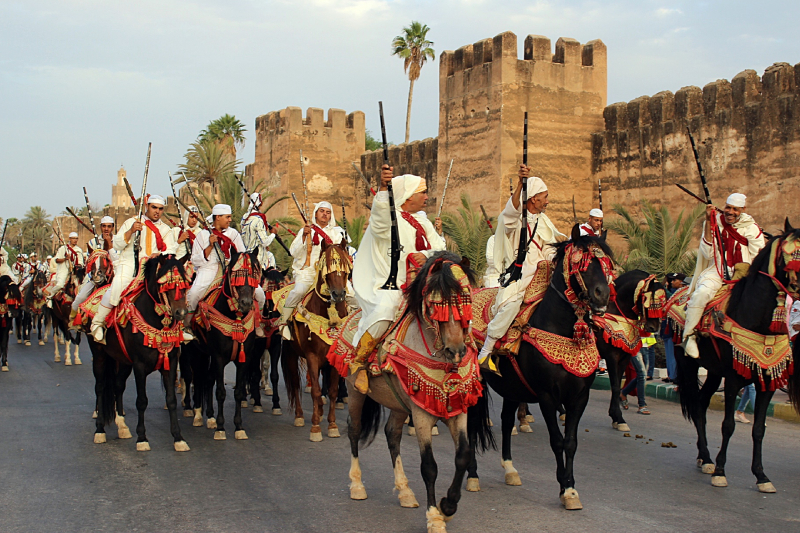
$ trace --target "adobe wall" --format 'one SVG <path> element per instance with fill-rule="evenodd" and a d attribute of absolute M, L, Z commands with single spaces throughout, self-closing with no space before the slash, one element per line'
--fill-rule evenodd
<path fill-rule="evenodd" d="M 437 171 L 432 193 L 437 196 L 451 159 L 455 159 L 450 187 L 469 192 L 475 205 L 483 204 L 490 215 L 496 215 L 508 199 L 509 179 L 516 180 L 518 166 L 522 162 L 523 112 L 529 113 L 528 164 L 532 166 L 533 174 L 544 179 L 550 190 L 549 215 L 564 232 L 572 225 L 572 194 L 579 212 L 587 212 L 592 207 L 590 174 L 592 153 L 591 134 L 603 128 L 603 110 L 606 104 L 607 84 L 606 47 L 599 39 L 583 44 L 571 38 L 559 38 L 553 51 L 549 38 L 531 35 L 525 38 L 523 59 L 517 57 L 517 36 L 510 31 L 440 55 L 440 106 Z M 458 206 L 460 193 L 447 194 L 445 209 Z"/>
<path fill-rule="evenodd" d="M 592 177 L 602 180 L 604 205 L 608 209 L 616 203 L 635 208 L 642 198 L 668 205 L 675 214 L 682 208 L 692 208 L 696 202 L 673 185 L 679 183 L 702 196 L 702 189 L 686 131 L 687 125 L 693 133 L 706 175 L 712 200 L 720 207 L 731 192 L 742 192 L 748 196 L 748 210 L 765 230 L 772 232 L 781 227 L 785 216 L 800 220 L 796 215 L 800 205 L 800 132 L 800 64 L 777 63 L 766 69 L 762 78 L 754 70 L 746 70 L 736 75 L 731 81 L 719 80 L 703 87 L 684 87 L 674 94 L 668 91 L 609 106 L 604 111 L 605 128 L 592 136 Z"/>
<path fill-rule="evenodd" d="M 246 172 L 256 182 L 263 180 L 276 197 L 295 193 L 302 206 L 304 201 L 300 161 L 301 148 L 303 152 L 310 211 L 314 202 L 328 200 L 337 208 L 343 197 L 348 208 L 348 216 L 356 216 L 366 211 L 361 203 L 356 203 L 355 193 L 356 180 L 360 181 L 350 163 L 359 161 L 365 146 L 364 112 L 358 111 L 348 114 L 339 109 L 329 109 L 325 118 L 323 109 L 309 107 L 304 118 L 300 107 L 288 107 L 256 117 L 256 135 L 255 162 L 247 167 Z M 282 203 L 270 212 L 271 216 L 292 216 L 300 220 L 294 201 L 290 200 Z M 334 210 L 335 216 L 340 217 L 340 208 Z"/>
<path fill-rule="evenodd" d="M 412 174 L 423 177 L 429 188 L 429 199 L 426 211 L 435 213 L 438 208 L 438 198 L 431 189 L 436 184 L 437 166 L 438 138 L 428 138 L 421 141 L 414 141 L 407 144 L 394 145 L 388 147 L 390 165 L 394 168 L 394 175 Z M 364 152 L 361 156 L 361 171 L 376 190 L 380 175 L 380 169 L 384 162 L 383 149 Z M 358 178 L 358 185 L 356 194 L 366 202 L 371 204 L 371 194 L 362 179 Z"/>

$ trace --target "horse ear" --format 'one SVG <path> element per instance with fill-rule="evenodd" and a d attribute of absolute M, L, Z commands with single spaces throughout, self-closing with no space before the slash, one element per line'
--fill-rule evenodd
<path fill-rule="evenodd" d="M 90 256 L 93 252 L 94 252 L 94 250 L 90 243 L 89 245 L 87 242 L 87 250 Z M 787 220 L 788 222 L 788 217 Z"/>
<path fill-rule="evenodd" d="M 183 266 L 185 266 L 185 264 L 190 258 L 190 257 L 188 254 L 183 256 L 177 261 Z"/>
<path fill-rule="evenodd" d="M 463 256 L 460 262 L 460 265 L 464 271 L 472 270 L 471 269 L 471 262 L 469 258 L 465 256 Z"/>
<path fill-rule="evenodd" d="M 794 230 L 789 220 L 788 215 L 785 219 L 784 226 L 784 232 L 787 233 L 793 232 Z"/>
<path fill-rule="evenodd" d="M 580 237 L 581 236 L 579 224 L 575 224 L 572 229 L 571 234 L 571 239 L 573 242 L 577 241 Z"/>
<path fill-rule="evenodd" d="M 601 230 L 601 235 L 600 239 L 602 242 L 606 242 L 608 231 L 609 230 Z"/>

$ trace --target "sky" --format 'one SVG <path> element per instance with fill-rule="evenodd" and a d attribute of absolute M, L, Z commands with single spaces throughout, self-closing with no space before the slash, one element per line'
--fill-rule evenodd
<path fill-rule="evenodd" d="M 93 204 L 108 204 L 118 168 L 123 164 L 135 191 L 141 186 L 148 141 L 153 143 L 148 192 L 169 194 L 167 172 L 176 169 L 188 147 L 211 120 L 229 112 L 246 124 L 246 145 L 240 156 L 246 165 L 254 160 L 254 118 L 288 106 L 364 110 L 368 130 L 380 132 L 376 102 L 384 101 L 389 141 L 400 143 L 404 138 L 408 83 L 400 58 L 391 57 L 390 43 L 413 19 L 428 24 L 437 59 L 425 65 L 415 86 L 411 122 L 411 140 L 438 135 L 438 54 L 509 30 L 517 34 L 520 59 L 526 34 L 547 35 L 553 44 L 560 37 L 573 37 L 582 43 L 599 38 L 608 46 L 608 104 L 731 77 L 748 68 L 760 73 L 774 62 L 800 63 L 800 41 L 796 36 L 796 22 L 800 17 L 800 2 L 793 0 L 678 2 L 661 1 L 373 0 L 135 0 L 0 0 L 0 218 L 22 217 L 31 205 L 42 205 L 50 215 L 59 213 L 68 205 L 83 205 L 82 186 L 86 186 Z"/>

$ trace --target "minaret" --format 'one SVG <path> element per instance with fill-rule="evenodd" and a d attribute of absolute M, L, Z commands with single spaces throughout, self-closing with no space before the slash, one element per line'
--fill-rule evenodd
<path fill-rule="evenodd" d="M 126 170 L 122 166 L 117 173 L 117 184 L 112 186 L 112 201 L 111 206 L 117 208 L 125 208 L 132 207 L 132 203 L 127 191 L 123 180 L 126 178 Z"/>

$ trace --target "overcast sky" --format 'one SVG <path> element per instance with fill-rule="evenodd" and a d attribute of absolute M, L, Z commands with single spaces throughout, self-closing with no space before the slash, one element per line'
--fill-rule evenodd
<path fill-rule="evenodd" d="M 608 46 L 608 102 L 627 101 L 640 96 L 731 77 L 746 68 L 762 72 L 774 62 L 800 63 L 800 41 L 797 37 L 800 3 L 795 0 L 684 2 L 640 1 L 322 0 L 305 1 L 220 0 L 0 0 L 0 217 L 22 217 L 30 205 L 41 205 L 53 215 L 68 205 L 83 205 L 81 186 L 87 186 L 93 203 L 108 204 L 117 169 L 123 163 L 135 190 L 140 187 L 148 141 L 153 141 L 149 192 L 168 194 L 167 170 L 175 170 L 187 148 L 209 121 L 229 112 L 247 124 L 247 145 L 241 156 L 246 164 L 254 160 L 253 128 L 256 116 L 290 106 L 364 110 L 368 129 L 378 132 L 377 100 L 384 100 L 389 138 L 396 143 L 403 140 L 408 83 L 400 59 L 390 56 L 390 41 L 413 19 L 429 25 L 437 60 L 425 66 L 415 88 L 411 140 L 437 136 L 438 129 L 438 54 L 508 30 L 517 34 L 520 58 L 526 34 L 571 37 L 583 42 L 600 38 Z"/>

